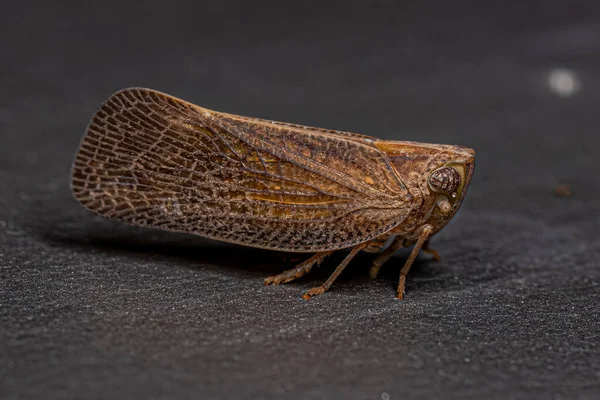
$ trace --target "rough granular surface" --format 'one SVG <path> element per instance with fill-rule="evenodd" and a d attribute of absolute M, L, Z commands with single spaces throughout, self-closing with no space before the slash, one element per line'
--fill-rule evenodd
<path fill-rule="evenodd" d="M 549 399 L 599 398 L 600 392 L 600 185 L 599 181 L 600 9 L 591 2 L 536 8 L 508 4 L 461 7 L 453 3 L 380 5 L 365 2 L 319 3 L 192 2 L 176 6 L 150 0 L 142 6 L 121 2 L 61 7 L 44 3 L 6 6 L 0 16 L 0 91 L 0 399 L 52 398 L 413 399 Z M 150 87 L 215 110 L 367 134 L 385 139 L 466 145 L 477 150 L 477 168 L 460 212 L 432 242 L 442 261 L 420 254 L 408 278 L 405 301 L 394 300 L 398 272 L 409 252 L 399 251 L 374 282 L 367 277 L 373 255 L 359 254 L 328 293 L 306 302 L 299 295 L 326 279 L 345 254 L 336 254 L 298 282 L 265 288 L 262 280 L 303 260 L 297 255 L 224 244 L 192 236 L 138 228 L 94 217 L 72 198 L 69 187 L 70 164 L 90 118 L 102 101 L 118 89 L 134 86 Z M 556 195 L 556 187 L 569 187 L 569 195 Z"/>

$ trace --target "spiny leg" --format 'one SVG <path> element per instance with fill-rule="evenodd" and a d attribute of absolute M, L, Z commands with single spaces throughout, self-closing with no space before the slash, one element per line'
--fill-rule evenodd
<path fill-rule="evenodd" d="M 311 270 L 313 266 L 318 265 L 329 255 L 333 253 L 333 250 L 328 252 L 322 252 L 314 254 L 313 256 L 291 269 L 287 270 L 280 274 L 268 277 L 264 281 L 264 285 L 273 285 L 290 282 L 303 276 Z"/>
<path fill-rule="evenodd" d="M 430 248 L 430 239 L 429 239 L 423 244 L 422 251 L 425 253 L 432 255 L 433 259 L 437 262 L 438 262 L 442 259 L 441 258 L 438 252 L 434 249 Z"/>
<path fill-rule="evenodd" d="M 308 300 L 312 297 L 316 295 L 321 294 L 328 290 L 337 278 L 349 263 L 356 255 L 360 251 L 368 245 L 364 243 L 358 245 L 354 247 L 346 257 L 338 266 L 329 278 L 320 286 L 310 289 L 302 295 L 302 299 Z"/>
<path fill-rule="evenodd" d="M 369 273 L 370 278 L 374 280 L 377 276 L 382 265 L 383 265 L 393 256 L 396 251 L 404 246 L 404 239 L 399 237 L 395 237 L 392 243 L 375 258 L 372 263 Z"/>
<path fill-rule="evenodd" d="M 413 249 L 409 257 L 400 272 L 399 284 L 398 285 L 397 299 L 403 299 L 406 277 L 419 252 L 431 233 L 433 229 L 431 225 L 425 225 L 423 228 L 418 240 Z"/>

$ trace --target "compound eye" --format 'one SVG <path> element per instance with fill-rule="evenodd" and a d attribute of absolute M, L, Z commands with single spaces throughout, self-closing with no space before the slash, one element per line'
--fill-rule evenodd
<path fill-rule="evenodd" d="M 429 179 L 429 183 L 432 188 L 433 189 L 438 192 L 455 193 L 457 189 L 460 185 L 460 175 L 454 168 L 450 167 L 443 167 L 436 170 L 430 175 Z"/>

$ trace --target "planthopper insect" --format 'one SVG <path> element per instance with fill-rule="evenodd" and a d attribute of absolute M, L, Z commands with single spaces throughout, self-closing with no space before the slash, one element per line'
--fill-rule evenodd
<path fill-rule="evenodd" d="M 265 285 L 289 282 L 304 275 L 335 251 L 349 248 L 347 256 L 323 284 L 307 291 L 302 297 L 306 299 L 326 291 L 358 252 L 379 252 L 371 265 L 370 276 L 375 278 L 381 266 L 401 247 L 415 246 L 400 272 L 397 297 L 403 299 L 406 276 L 420 249 L 439 257 L 429 246 L 429 239 L 449 222 L 461 204 L 474 171 L 475 151 L 459 146 L 382 140 L 364 135 L 235 115 L 209 110 L 153 90 L 132 87 L 115 93 L 99 109 L 90 122 L 73 164 L 71 187 L 76 199 L 95 214 L 141 226 L 189 233 L 227 242 L 266 249 L 315 254 L 294 268 L 266 279 Z"/>

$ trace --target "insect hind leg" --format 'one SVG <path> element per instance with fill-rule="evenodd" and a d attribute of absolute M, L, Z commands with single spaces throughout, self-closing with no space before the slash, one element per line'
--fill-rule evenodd
<path fill-rule="evenodd" d="M 290 282 L 303 276 L 309 272 L 313 266 L 318 265 L 329 255 L 333 253 L 333 251 L 329 251 L 327 252 L 322 252 L 314 254 L 313 256 L 291 269 L 287 270 L 282 273 L 268 277 L 264 281 L 264 285 L 275 285 Z"/>
<path fill-rule="evenodd" d="M 354 247 L 346 257 L 338 266 L 332 274 L 321 286 L 315 287 L 309 290 L 303 294 L 302 299 L 308 300 L 314 296 L 318 295 L 323 293 L 329 289 L 333 283 L 346 267 L 349 263 L 356 255 L 358 253 L 367 246 L 367 243 L 363 243 L 358 245 Z"/>

